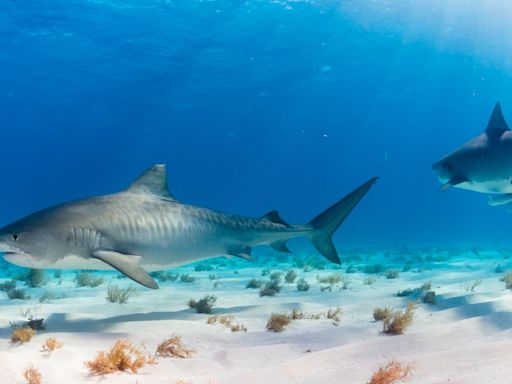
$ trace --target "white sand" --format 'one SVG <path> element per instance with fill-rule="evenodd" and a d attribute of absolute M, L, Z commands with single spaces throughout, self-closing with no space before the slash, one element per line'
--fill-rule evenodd
<path fill-rule="evenodd" d="M 198 277 L 195 283 L 166 282 L 156 291 L 140 288 L 137 295 L 124 305 L 107 303 L 105 299 L 107 283 L 95 288 L 75 288 L 72 280 L 74 273 L 65 273 L 61 286 L 51 281 L 45 288 L 27 289 L 34 299 L 24 301 L 6 299 L 4 293 L 0 293 L 0 367 L 2 384 L 23 383 L 22 373 L 30 364 L 41 371 L 44 383 L 175 383 L 178 379 L 196 384 L 285 383 L 366 383 L 377 368 L 392 359 L 414 364 L 412 383 L 452 384 L 511 383 L 512 371 L 509 356 L 512 349 L 512 292 L 506 289 L 493 269 L 501 254 L 489 252 L 483 255 L 482 261 L 467 261 L 462 254 L 449 262 L 431 263 L 434 270 L 402 272 L 397 280 L 389 280 L 381 275 L 373 286 L 362 284 L 367 275 L 360 272 L 347 275 L 352 282 L 345 291 L 336 286 L 332 292 L 321 292 L 315 276 L 343 271 L 332 270 L 305 272 L 296 268 L 301 276 L 305 275 L 312 288 L 307 292 L 297 292 L 295 285 L 284 284 L 282 292 L 273 297 L 259 297 L 258 290 L 245 289 L 245 284 L 253 277 L 260 277 L 262 268 L 240 263 L 239 274 L 225 268 L 210 272 L 196 272 L 190 267 L 178 270 Z M 152 353 L 160 341 L 176 332 L 186 345 L 198 350 L 194 357 L 187 359 L 159 358 L 157 365 L 144 367 L 138 374 L 118 373 L 105 376 L 91 376 L 84 365 L 85 360 L 94 358 L 98 351 L 109 349 L 117 339 L 125 338 L 135 343 L 144 343 Z M 402 309 L 411 299 L 396 297 L 396 291 L 416 287 L 429 280 L 437 294 L 437 305 L 421 304 L 411 326 L 404 335 L 390 336 L 381 333 L 382 323 L 373 322 L 372 310 L 387 305 Z M 328 319 L 295 321 L 282 333 L 267 332 L 265 326 L 271 312 L 287 311 L 297 308 L 307 313 L 316 313 L 339 306 L 343 309 L 342 321 L 336 326 Z M 234 333 L 221 325 L 206 325 L 207 315 L 197 314 L 185 305 L 190 298 L 198 299 L 213 292 L 218 298 L 214 314 L 234 314 L 235 321 L 247 325 L 248 333 Z M 21 345 L 11 345 L 9 321 L 22 321 L 20 310 L 30 307 L 46 321 L 47 329 L 38 333 L 31 342 Z M 41 345 L 47 337 L 55 337 L 65 345 L 50 356 L 40 352 Z M 65 292 L 66 298 L 39 305 L 37 299 L 45 289 Z M 482 283 L 472 292 L 466 291 L 464 284 L 482 278 Z M 209 273 L 217 273 L 221 285 L 214 289 L 208 278 Z M 115 284 L 129 286 L 131 281 L 114 279 Z M 501 259 L 502 266 L 509 262 Z"/>

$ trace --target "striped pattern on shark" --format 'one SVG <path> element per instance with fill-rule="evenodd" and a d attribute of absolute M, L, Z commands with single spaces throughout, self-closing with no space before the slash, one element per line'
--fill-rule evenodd
<path fill-rule="evenodd" d="M 165 269 L 216 256 L 233 256 L 249 259 L 253 246 L 267 244 L 280 252 L 291 252 L 285 244 L 289 239 L 297 237 L 308 237 L 320 253 L 333 263 L 341 263 L 340 258 L 332 242 L 332 235 L 366 194 L 378 178 L 372 178 L 306 224 L 289 224 L 281 218 L 277 211 L 272 211 L 259 218 L 245 217 L 181 203 L 170 194 L 167 185 L 165 165 L 157 164 L 146 171 L 127 189 L 118 193 L 69 202 L 36 212 L 0 229 L 0 251 L 5 252 L 4 259 L 11 263 L 31 268 L 80 269 L 116 269 L 135 281 L 149 288 L 159 288 L 148 272 Z"/>

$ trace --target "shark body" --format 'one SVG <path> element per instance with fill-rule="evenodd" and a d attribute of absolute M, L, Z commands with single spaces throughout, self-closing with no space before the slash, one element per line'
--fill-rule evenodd
<path fill-rule="evenodd" d="M 512 202 L 512 134 L 503 116 L 500 104 L 497 102 L 485 131 L 461 146 L 432 165 L 432 169 L 443 185 L 443 190 L 453 187 L 490 194 L 489 205 L 496 205 L 506 204 Z"/>
<path fill-rule="evenodd" d="M 158 288 L 157 284 L 148 273 L 204 259 L 223 255 L 249 258 L 253 246 L 267 244 L 282 252 L 290 252 L 285 243 L 291 238 L 303 236 L 310 238 L 319 252 L 332 262 L 340 263 L 340 259 L 330 237 L 378 179 L 372 178 L 305 225 L 291 225 L 285 222 L 275 210 L 259 218 L 249 218 L 185 204 L 176 200 L 168 191 L 164 165 L 156 165 L 144 172 L 127 190 L 114 194 L 95 197 L 66 203 L 38 211 L 0 229 L 0 251 L 4 252 L 4 259 L 14 264 L 30 268 L 79 269 L 116 269 L 135 281 L 149 288 Z"/>

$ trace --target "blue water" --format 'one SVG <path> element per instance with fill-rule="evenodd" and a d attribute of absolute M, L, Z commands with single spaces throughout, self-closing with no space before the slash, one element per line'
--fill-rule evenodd
<path fill-rule="evenodd" d="M 4 225 L 32 211 L 64 201 L 121 190 L 153 163 L 167 163 L 171 192 L 184 202 L 256 217 L 275 208 L 290 222 L 304 223 L 366 179 L 374 175 L 382 177 L 335 237 L 339 247 L 362 245 L 411 246 L 451 244 L 507 246 L 512 218 L 506 208 L 487 207 L 485 195 L 459 190 L 443 192 L 429 166 L 441 156 L 483 130 L 495 102 L 501 100 L 505 117 L 512 121 L 512 90 L 511 29 L 506 17 L 511 9 L 506 1 L 378 1 L 230 1 L 80 0 L 17 1 L 5 0 L 0 3 L 0 123 L 2 128 L 0 222 Z"/>
<path fill-rule="evenodd" d="M 276 208 L 289 223 L 305 223 L 374 175 L 380 178 L 334 236 L 343 264 L 329 263 L 305 238 L 287 242 L 293 253 L 280 253 L 266 246 L 254 248 L 251 260 L 214 258 L 151 274 L 161 290 L 146 289 L 118 271 L 30 270 L 0 261 L 0 383 L 21 382 L 25 368 L 41 369 L 44 383 L 89 382 L 94 379 L 84 364 L 123 337 L 152 353 L 164 339 L 176 334 L 199 354 L 195 360 L 157 358 L 159 365 L 142 367 L 141 376 L 107 375 L 100 382 L 191 383 L 287 382 L 368 383 L 372 372 L 392 359 L 413 365 L 415 383 L 454 382 L 507 382 L 507 363 L 500 357 L 510 341 L 512 269 L 512 207 L 489 207 L 486 195 L 453 188 L 443 193 L 431 167 L 439 158 L 483 131 L 496 102 L 500 100 L 505 118 L 512 124 L 512 3 L 508 0 L 175 0 L 0 0 L 0 228 L 36 210 L 67 201 L 121 191 L 155 162 L 167 164 L 169 190 L 180 202 L 256 217 Z M 373 320 L 376 306 L 396 311 L 385 322 L 417 309 L 406 336 L 387 336 L 386 326 Z M 213 316 L 231 316 L 249 332 L 234 333 L 199 310 L 197 302 L 216 299 L 209 308 Z M 44 323 L 29 344 L 15 343 L 15 333 L 35 320 Z M 295 320 L 281 335 L 268 330 L 275 313 Z M 48 336 L 65 343 L 54 355 L 38 352 Z M 328 316 L 332 310 L 341 311 L 341 321 Z M 292 310 L 307 315 L 296 321 Z"/>

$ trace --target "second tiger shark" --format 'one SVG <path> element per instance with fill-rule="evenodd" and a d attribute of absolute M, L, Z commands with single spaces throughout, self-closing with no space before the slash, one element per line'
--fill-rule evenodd
<path fill-rule="evenodd" d="M 492 206 L 512 203 L 512 133 L 503 115 L 499 101 L 494 108 L 485 131 L 441 159 L 432 166 L 433 170 L 444 185 L 440 188 L 444 190 L 453 187 L 490 194 L 488 203 Z"/>
<path fill-rule="evenodd" d="M 165 165 L 157 164 L 146 171 L 127 189 L 118 193 L 69 202 L 36 212 L 0 229 L 0 252 L 4 251 L 4 260 L 17 265 L 31 268 L 72 269 L 115 269 L 143 286 L 155 289 L 159 286 L 148 273 L 216 256 L 234 256 L 248 259 L 254 246 L 267 244 L 279 251 L 290 252 L 286 244 L 289 239 L 302 236 L 309 238 L 320 253 L 333 263 L 341 262 L 332 240 L 332 235 L 366 194 L 378 178 L 373 177 L 305 225 L 291 225 L 284 221 L 277 211 L 272 211 L 259 218 L 250 218 L 180 203 L 168 191 Z"/>

